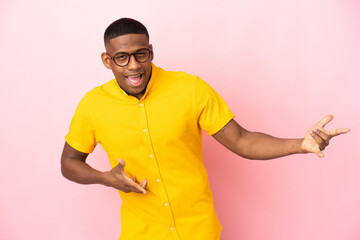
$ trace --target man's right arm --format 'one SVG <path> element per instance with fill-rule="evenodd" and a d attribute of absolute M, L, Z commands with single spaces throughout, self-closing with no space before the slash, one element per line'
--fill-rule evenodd
<path fill-rule="evenodd" d="M 119 164 L 115 167 L 109 171 L 103 172 L 94 169 L 86 163 L 86 159 L 89 154 L 78 151 L 65 142 L 61 158 L 61 169 L 63 176 L 69 180 L 82 184 L 100 184 L 111 187 L 115 188 L 124 192 L 129 192 L 146 193 L 145 189 L 147 184 L 146 178 L 138 185 L 135 175 L 131 180 L 124 172 L 125 162 L 119 158 Z"/>

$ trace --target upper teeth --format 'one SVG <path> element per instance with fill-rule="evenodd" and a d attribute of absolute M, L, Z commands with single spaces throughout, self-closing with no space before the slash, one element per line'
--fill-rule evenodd
<path fill-rule="evenodd" d="M 133 78 L 138 77 L 142 74 L 138 75 L 129 76 L 127 77 Z"/>

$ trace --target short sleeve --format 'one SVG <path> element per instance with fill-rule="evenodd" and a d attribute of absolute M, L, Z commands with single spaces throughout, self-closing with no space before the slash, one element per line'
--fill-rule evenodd
<path fill-rule="evenodd" d="M 197 114 L 198 119 L 198 123 L 201 128 L 205 130 L 206 134 L 213 135 L 226 125 L 235 116 L 230 110 L 226 103 L 216 91 L 210 86 L 205 82 L 199 78 L 197 78 L 195 94 L 195 107 Z"/>
<path fill-rule="evenodd" d="M 65 138 L 66 142 L 72 147 L 77 150 L 84 153 L 91 153 L 94 149 L 96 145 L 96 140 L 94 127 L 93 118 L 92 114 L 90 110 L 85 96 L 80 102 L 76 109 L 75 113 L 71 122 L 69 131 Z"/>

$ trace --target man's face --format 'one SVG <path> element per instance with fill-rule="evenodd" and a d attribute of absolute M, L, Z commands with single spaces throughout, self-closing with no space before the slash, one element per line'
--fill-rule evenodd
<path fill-rule="evenodd" d="M 128 94 L 138 98 L 139 99 L 144 95 L 148 81 L 149 81 L 151 73 L 151 62 L 153 58 L 152 46 L 150 45 L 148 40 L 145 34 L 129 34 L 117 37 L 110 40 L 105 46 L 107 52 L 102 54 L 102 59 L 105 66 L 109 69 L 111 69 L 120 87 Z M 150 56 L 149 60 L 143 63 L 140 63 L 136 60 L 134 55 L 131 55 L 129 63 L 126 66 L 120 67 L 111 59 L 115 54 L 124 53 L 132 54 L 138 50 L 145 48 L 151 50 Z"/>

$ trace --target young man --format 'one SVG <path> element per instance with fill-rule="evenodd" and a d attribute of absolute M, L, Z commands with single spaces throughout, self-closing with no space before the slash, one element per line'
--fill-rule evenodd
<path fill-rule="evenodd" d="M 248 131 L 242 127 L 233 119 L 234 115 L 220 96 L 207 84 L 197 77 L 181 72 L 169 72 L 157 67 L 152 62 L 154 54 L 146 28 L 136 20 L 124 18 L 114 22 L 106 29 L 104 37 L 106 51 L 101 56 L 105 67 L 111 70 L 116 78 L 87 93 L 78 105 L 67 136 L 61 160 L 62 173 L 69 180 L 84 184 L 102 184 L 119 190 L 122 199 L 121 216 L 122 230 L 120 239 L 167 240 L 171 239 L 200 240 L 211 240 L 220 239 L 221 228 L 214 209 L 212 196 L 202 158 L 201 137 L 202 129 L 231 151 L 247 159 L 270 159 L 297 153 L 314 153 L 323 158 L 322 150 L 328 145 L 330 138 L 349 131 L 349 129 L 324 130 L 324 126 L 334 118 L 329 115 L 308 130 L 303 139 L 280 139 L 261 133 Z M 100 172 L 90 167 L 85 161 L 89 153 L 93 151 L 97 143 L 100 143 L 108 155 L 113 168 L 106 172 Z"/>

